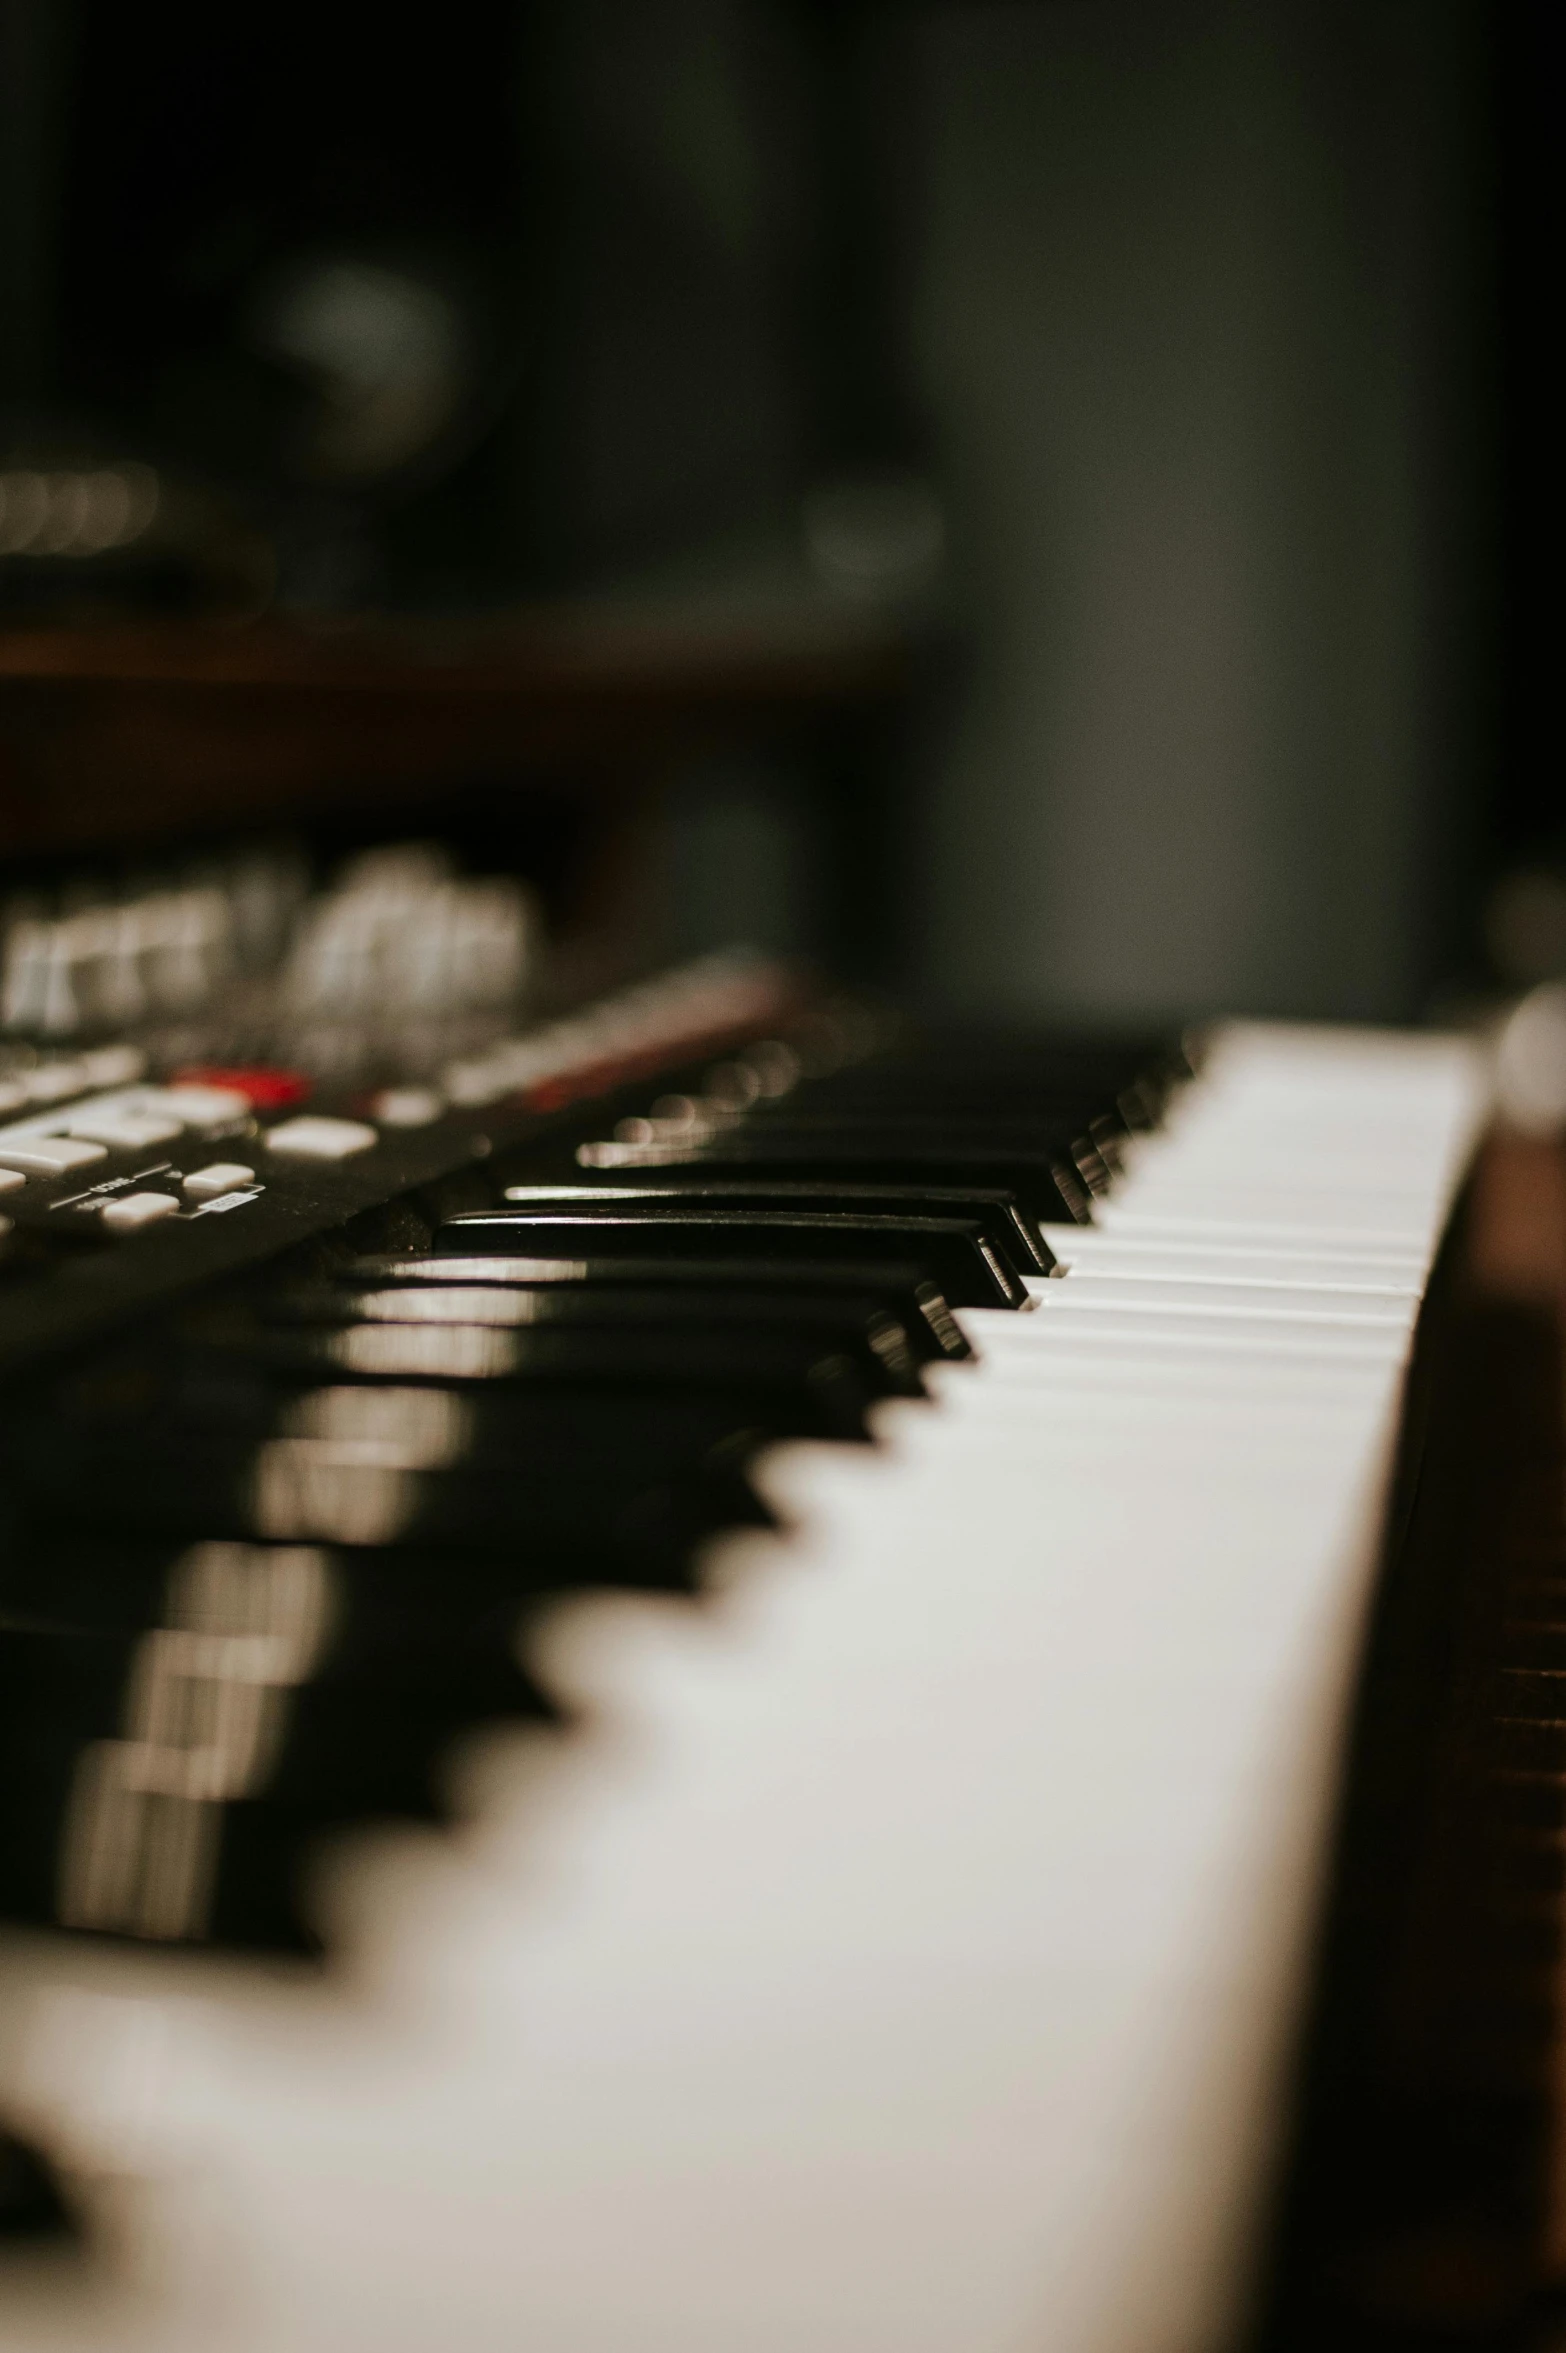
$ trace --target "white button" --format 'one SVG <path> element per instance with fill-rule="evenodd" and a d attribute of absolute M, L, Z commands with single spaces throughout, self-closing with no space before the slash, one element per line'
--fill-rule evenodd
<path fill-rule="evenodd" d="M 341 1160 L 371 1148 L 379 1140 L 375 1128 L 364 1123 L 316 1115 L 304 1115 L 284 1122 L 266 1132 L 264 1140 L 270 1150 L 282 1156 L 321 1160 Z"/>
<path fill-rule="evenodd" d="M 451 1099 L 465 1107 L 476 1108 L 493 1103 L 516 1086 L 508 1065 L 492 1057 L 448 1064 L 441 1073 L 446 1092 Z"/>
<path fill-rule="evenodd" d="M 23 1174 L 0 1166 L 0 1193 L 13 1190 L 25 1184 L 26 1179 Z"/>
<path fill-rule="evenodd" d="M 116 1148 L 143 1149 L 168 1141 L 182 1132 L 182 1122 L 169 1116 L 121 1107 L 95 1112 L 89 1109 L 71 1117 L 67 1126 L 69 1134 Z"/>
<path fill-rule="evenodd" d="M 194 1085 L 145 1090 L 137 1107 L 144 1107 L 150 1112 L 165 1112 L 177 1118 L 184 1126 L 199 1128 L 215 1126 L 248 1112 L 251 1106 L 249 1097 L 235 1089 Z"/>
<path fill-rule="evenodd" d="M 126 1044 L 93 1050 L 82 1056 L 82 1066 L 92 1084 L 106 1087 L 126 1084 L 139 1079 L 146 1067 L 147 1056 L 141 1049 Z"/>
<path fill-rule="evenodd" d="M 182 1181 L 185 1192 L 194 1198 L 204 1200 L 216 1197 L 226 1192 L 253 1184 L 255 1171 L 244 1164 L 219 1162 L 187 1174 Z"/>
<path fill-rule="evenodd" d="M 57 1175 L 90 1165 L 106 1157 L 105 1148 L 99 1144 L 52 1136 L 30 1135 L 22 1139 L 0 1138 L 0 1166 L 29 1175 Z"/>
<path fill-rule="evenodd" d="M 45 1063 L 26 1075 L 24 1082 L 30 1100 L 42 1103 L 57 1101 L 83 1091 L 90 1082 L 86 1068 L 79 1060 Z"/>
<path fill-rule="evenodd" d="M 102 1224 L 117 1232 L 131 1232 L 164 1219 L 178 1211 L 179 1204 L 173 1196 L 158 1192 L 142 1192 L 121 1196 L 106 1203 L 100 1213 Z"/>
<path fill-rule="evenodd" d="M 390 1089 L 377 1096 L 371 1106 L 376 1120 L 386 1126 L 402 1129 L 420 1128 L 442 1117 L 445 1107 L 444 1099 L 432 1089 L 411 1087 Z"/>

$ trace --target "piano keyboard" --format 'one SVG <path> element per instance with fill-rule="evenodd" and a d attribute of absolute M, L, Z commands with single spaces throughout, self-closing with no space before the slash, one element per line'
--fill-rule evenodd
<path fill-rule="evenodd" d="M 35 2231 L 0 2274 L 7 2346 L 305 2353 L 310 2347 L 668 2353 L 1180 2353 L 1238 2342 L 1257 2290 L 1415 1318 L 1484 1105 L 1479 1059 L 1457 1040 L 1231 1025 L 1211 1037 L 1193 1079 L 1159 1055 L 1052 1057 L 975 1039 L 815 1068 L 786 1034 L 740 1053 L 697 1093 L 659 1098 L 443 1220 L 410 1212 L 232 1278 L 13 1396 L 5 1445 L 15 1531 L 0 1593 L 1 2107 L 20 2212 L 76 2214 L 92 2256 Z"/>

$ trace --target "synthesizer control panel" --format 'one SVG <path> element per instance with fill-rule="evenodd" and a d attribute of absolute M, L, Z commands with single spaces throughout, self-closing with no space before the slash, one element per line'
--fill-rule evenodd
<path fill-rule="evenodd" d="M 39 1061 L 30 1072 L 33 1102 L 0 1131 L 0 1367 L 44 1345 L 71 1341 L 142 1302 L 274 1252 L 421 1185 L 502 1164 L 511 1153 L 541 1144 L 574 1106 L 604 1098 L 656 1070 L 675 1069 L 790 1019 L 798 994 L 788 973 L 759 959 L 714 957 L 605 998 L 579 1015 L 502 1036 L 431 1081 L 343 1093 L 315 1086 L 307 1074 L 281 1066 L 220 1066 L 147 1077 L 141 1050 L 121 1045 Z"/>
<path fill-rule="evenodd" d="M 11 909 L 0 985 L 0 1369 L 81 1338 L 163 1295 L 271 1254 L 422 1185 L 482 1172 L 547 1137 L 583 1102 L 600 1100 L 655 1072 L 678 1072 L 798 1016 L 800 984 L 785 967 L 746 952 L 712 956 L 565 1010 L 555 1001 L 528 898 L 513 884 L 456 879 L 436 853 L 419 846 L 370 855 L 330 890 L 302 894 L 291 861 L 249 862 L 222 888 L 210 881 L 53 917 Z M 470 1208 L 491 1197 L 483 1186 L 457 1197 Z"/>

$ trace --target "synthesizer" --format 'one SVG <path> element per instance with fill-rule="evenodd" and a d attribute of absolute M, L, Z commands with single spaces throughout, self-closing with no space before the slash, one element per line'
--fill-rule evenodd
<path fill-rule="evenodd" d="M 292 946 L 238 1009 L 67 1038 L 55 913 L 15 951 L 11 1218 L 0 1601 L 0 2192 L 13 2218 L 0 2280 L 3 2341 L 30 2348 L 819 2348 L 875 2353 L 1168 2353 L 1241 2343 L 1259 2298 L 1421 1302 L 1484 1114 L 1484 1069 L 1463 1040 L 1228 1023 L 1199 1038 L 1074 1039 L 899 1023 L 748 957 L 718 958 L 586 1006 L 525 1008 L 518 899 L 485 910 L 509 991 L 409 1048 L 361 911 L 347 950 L 304 949 L 384 867 L 292 918 Z M 299 1004 L 356 1004 L 348 1047 L 310 1045 Z"/>

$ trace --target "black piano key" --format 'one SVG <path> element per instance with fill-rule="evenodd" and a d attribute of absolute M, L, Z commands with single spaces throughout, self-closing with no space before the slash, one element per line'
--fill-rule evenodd
<path fill-rule="evenodd" d="M 973 1186 L 1011 1193 L 1037 1224 L 1088 1223 L 1094 1187 L 1065 1149 L 1043 1151 L 1015 1144 L 978 1143 L 937 1129 L 906 1130 L 892 1137 L 865 1129 L 769 1131 L 742 1125 L 704 1143 L 605 1141 L 579 1146 L 578 1166 L 617 1177 L 640 1171 L 688 1169 L 697 1174 L 753 1178 L 768 1170 L 783 1180 L 825 1184 L 854 1182 L 888 1186 L 911 1184 L 965 1189 Z"/>
<path fill-rule="evenodd" d="M 536 1378 L 552 1372 L 569 1379 L 574 1363 L 593 1376 L 613 1366 L 616 1355 L 646 1371 L 651 1347 L 668 1351 L 670 1377 L 697 1363 L 741 1365 L 747 1356 L 770 1373 L 795 1358 L 802 1373 L 818 1358 L 846 1355 L 870 1395 L 920 1395 L 919 1357 L 903 1324 L 861 1296 L 825 1294 L 602 1285 L 517 1288 L 475 1284 L 374 1286 L 320 1282 L 197 1308 L 181 1321 L 186 1340 L 216 1348 L 231 1346 L 262 1353 L 294 1337 L 314 1352 L 296 1361 L 357 1371 L 441 1375 L 472 1360 L 473 1371 Z"/>
<path fill-rule="evenodd" d="M 1117 1075 L 1155 1069 L 1179 1077 L 1192 1076 L 1194 1041 L 1189 1033 L 1166 1029 L 1065 1028 L 1023 1020 L 959 1017 L 906 1023 L 878 1034 L 873 1053 L 861 1057 L 858 1066 L 840 1062 L 836 1067 L 882 1067 L 915 1061 L 923 1066 L 969 1068 L 978 1059 L 993 1065 L 1027 1066 L 1058 1079 L 1074 1074 L 1082 1084 L 1109 1084 Z"/>
<path fill-rule="evenodd" d="M 986 1112 L 943 1104 L 903 1105 L 870 1102 L 839 1106 L 789 1106 L 748 1118 L 721 1132 L 724 1137 L 765 1142 L 773 1146 L 877 1143 L 889 1154 L 943 1144 L 1016 1151 L 1076 1168 L 1086 1161 L 1101 1162 L 1118 1174 L 1129 1132 L 1120 1120 L 1083 1109 L 1066 1116 Z"/>
<path fill-rule="evenodd" d="M 519 1607 L 583 1582 L 624 1583 L 681 1592 L 697 1591 L 697 1571 L 690 1550 L 663 1563 L 627 1563 L 632 1575 L 615 1578 L 608 1560 L 593 1560 L 585 1576 L 574 1562 L 539 1546 L 501 1544 L 467 1551 L 397 1544 L 311 1546 L 328 1565 L 339 1651 L 373 1661 L 380 1648 L 407 1649 L 430 1635 L 511 1640 Z M 170 1585 L 182 1566 L 214 1544 L 254 1557 L 280 1549 L 251 1539 L 75 1537 L 49 1529 L 21 1533 L 0 1558 L 0 1622 L 21 1630 L 135 1635 L 165 1622 Z"/>
<path fill-rule="evenodd" d="M 908 1091 L 915 1085 L 958 1092 L 983 1087 L 993 1103 L 1021 1098 L 1048 1103 L 1082 1103 L 1107 1109 L 1125 1092 L 1138 1089 L 1161 1104 L 1195 1071 L 1189 1041 L 1173 1038 L 1108 1041 L 979 1026 L 937 1029 L 903 1040 L 885 1042 L 879 1052 L 852 1066 L 810 1074 L 795 1092 L 801 1097 L 877 1091 Z"/>
<path fill-rule="evenodd" d="M 58 1915 L 61 1846 L 78 1758 L 88 1742 L 114 1736 L 121 1727 L 127 1672 L 135 1637 L 120 1633 L 84 1634 L 0 1625 L 0 1914 L 11 1919 L 52 1922 Z"/>
<path fill-rule="evenodd" d="M 555 1711 L 515 1663 L 520 1618 L 576 1580 L 540 1547 L 488 1548 L 482 1555 L 202 1542 L 188 1547 L 64 1544 L 53 1533 L 32 1546 L 9 1546 L 0 1571 L 0 1915 L 145 1936 L 173 1936 L 235 1945 L 309 1948 L 314 1932 L 299 1907 L 300 1872 L 323 1833 L 377 1816 L 439 1817 L 441 1760 L 464 1729 L 495 1717 L 548 1716 Z M 256 1697 L 253 1636 L 267 1635 L 266 1613 L 232 1607 L 232 1592 L 280 1570 L 305 1573 L 322 1605 L 316 1654 Z M 184 1824 L 211 1852 L 211 1887 L 176 1920 L 158 1912 L 158 1842 L 175 1841 L 163 1875 L 184 1853 L 175 1823 L 123 1819 L 136 1789 L 150 1784 L 165 1816 L 181 1789 L 207 1792 L 199 1822 Z M 105 1774 L 121 1814 L 100 1819 L 98 1899 L 71 1901 L 67 1849 L 86 1835 L 82 1806 L 104 1813 Z M 256 1733 L 247 1770 L 215 1773 L 193 1751 Z M 636 1575 L 624 1581 L 694 1591 L 689 1552 L 661 1576 Z M 122 1750 L 92 1759 L 93 1744 L 140 1741 L 185 1752 L 141 1761 Z M 177 1687 L 154 1697 L 148 1683 L 173 1665 Z"/>
<path fill-rule="evenodd" d="M 305 1557 L 328 1563 L 335 1601 L 325 1659 L 266 1707 L 279 1719 L 260 1767 L 214 1793 L 199 1756 L 143 1756 L 149 1735 L 137 1717 L 137 1674 L 170 1650 L 157 1640 L 172 1574 L 168 1552 L 124 1545 L 122 1530 L 137 1519 L 132 1465 L 75 1447 L 78 1497 L 109 1498 L 114 1540 L 98 1548 L 60 1545 L 58 1507 L 33 1547 L 10 1545 L 0 1573 L 0 1913 L 134 1935 L 308 1949 L 313 1932 L 299 1905 L 300 1866 L 324 1831 L 377 1815 L 438 1813 L 437 1762 L 463 1728 L 489 1717 L 543 1711 L 513 1657 L 517 1610 L 583 1575 L 690 1587 L 690 1554 L 701 1534 L 763 1511 L 711 1513 L 652 1569 L 637 1529 L 623 1558 L 553 1548 L 541 1523 L 537 1480 L 511 1455 L 504 1484 L 481 1496 L 472 1531 L 477 1558 L 392 1545 L 300 1553 L 297 1545 L 198 1544 L 194 1554 L 277 1561 Z M 162 1462 L 144 1443 L 134 1451 L 149 1493 L 210 1529 L 200 1447 L 185 1437 Z M 186 1618 L 175 1631 L 193 1657 L 193 1689 L 169 1719 L 176 1726 L 223 1719 L 224 1653 L 212 1625 Z M 566 1522 L 579 1525 L 602 1499 L 604 1466 L 568 1465 Z M 469 1437 L 492 1446 L 514 1437 L 509 1417 L 487 1411 Z M 116 1399 L 118 1435 L 128 1419 L 124 1386 L 98 1398 L 97 1435 Z M 351 1396 L 390 1402 L 395 1422 L 406 1394 L 374 1388 Z M 308 1511 L 279 1532 L 292 1538 L 311 1535 Z M 519 1492 L 534 1508 L 516 1514 Z"/>
<path fill-rule="evenodd" d="M 1009 1188 L 878 1185 L 844 1180 L 836 1183 L 725 1177 L 696 1166 L 674 1182 L 627 1184 L 606 1179 L 595 1185 L 511 1185 L 504 1190 L 507 1204 L 542 1210 L 608 1203 L 623 1207 L 683 1214 L 693 1206 L 767 1214 L 817 1211 L 924 1218 L 965 1217 L 981 1224 L 990 1248 L 1019 1274 L 1049 1273 L 1055 1262 L 1030 1211 Z"/>
<path fill-rule="evenodd" d="M 341 1282 L 252 1297 L 250 1311 L 264 1322 L 306 1326 L 486 1326 L 505 1331 L 663 1331 L 786 1330 L 843 1350 L 889 1394 L 922 1395 L 919 1364 L 930 1355 L 904 1323 L 865 1295 L 730 1288 L 615 1285 L 502 1286 L 403 1282 L 383 1285 Z"/>
<path fill-rule="evenodd" d="M 866 1090 L 829 1098 L 808 1094 L 747 1111 L 736 1124 L 757 1134 L 784 1134 L 794 1130 L 875 1127 L 889 1131 L 938 1127 L 953 1131 L 991 1132 L 1034 1139 L 1041 1146 L 1062 1144 L 1102 1119 L 1112 1130 L 1122 1125 L 1103 1098 L 1009 1100 L 987 1089 L 974 1093 L 920 1089 L 905 1094 Z"/>
<path fill-rule="evenodd" d="M 1486 1790 L 1492 1814 L 1505 1827 L 1529 1827 L 1561 1833 L 1566 1831 L 1566 1773 L 1498 1769 L 1487 1775 Z"/>
<path fill-rule="evenodd" d="M 760 1123 L 833 1112 L 856 1116 L 867 1110 L 937 1112 L 944 1116 L 1017 1117 L 1085 1127 L 1098 1118 L 1132 1132 L 1157 1124 L 1182 1073 L 1137 1057 L 1080 1060 L 1010 1051 L 978 1038 L 946 1052 L 887 1053 L 843 1071 L 804 1077 L 795 1085 L 737 1106 L 729 1115 Z"/>
<path fill-rule="evenodd" d="M 839 1260 L 858 1263 L 880 1252 L 923 1269 L 951 1306 L 1020 1307 L 1028 1300 L 1024 1280 L 989 1246 L 982 1220 L 953 1217 L 902 1217 L 849 1214 L 752 1214 L 722 1210 L 686 1214 L 675 1208 L 645 1212 L 607 1210 L 595 1216 L 582 1209 L 559 1215 L 511 1207 L 467 1213 L 443 1225 L 436 1237 L 436 1251 L 466 1256 L 485 1250 L 546 1258 L 654 1257 L 666 1248 L 671 1258 L 702 1258 L 726 1264 L 771 1260 L 780 1270 Z"/>
<path fill-rule="evenodd" d="M 118 1420 L 144 1421 L 156 1401 L 160 1437 L 176 1428 L 244 1430 L 268 1427 L 298 1391 L 340 1380 L 483 1391 L 491 1401 L 572 1402 L 579 1418 L 589 1422 L 594 1399 L 645 1396 L 660 1428 L 681 1400 L 718 1399 L 727 1418 L 798 1434 L 862 1435 L 867 1407 L 876 1397 L 917 1387 L 917 1370 L 906 1356 L 860 1343 L 856 1332 L 787 1322 L 654 1325 L 646 1320 L 625 1324 L 504 1329 L 492 1323 L 289 1318 L 279 1321 L 238 1305 L 192 1313 L 166 1338 L 145 1378 L 131 1385 L 118 1382 L 77 1388 L 67 1410 L 106 1426 Z"/>
<path fill-rule="evenodd" d="M 629 1384 L 542 1388 L 488 1382 L 389 1382 L 336 1374 L 329 1382 L 275 1373 L 249 1356 L 173 1345 L 167 1338 L 155 1349 L 122 1352 L 118 1361 L 75 1376 L 10 1414 L 0 1441 L 12 1493 L 24 1493 L 42 1477 L 64 1486 L 74 1466 L 113 1457 L 126 1468 L 186 1454 L 194 1467 L 205 1445 L 242 1454 L 281 1433 L 304 1439 L 363 1442 L 378 1463 L 526 1472 L 538 1496 L 547 1496 L 602 1458 L 605 1478 L 620 1484 L 701 1460 L 743 1421 L 732 1390 L 688 1385 L 652 1393 Z"/>
<path fill-rule="evenodd" d="M 1519 1772 L 1566 1773 L 1566 1715 L 1542 1715 L 1508 1704 L 1503 1693 L 1493 1731 L 1493 1742 L 1497 1763 L 1502 1769 Z"/>
<path fill-rule="evenodd" d="M 427 1627 L 417 1644 L 344 1643 L 329 1634 L 324 1658 L 301 1664 L 297 1680 L 269 1638 L 162 1626 L 139 1634 L 0 1628 L 0 1913 L 7 1917 L 153 1938 L 309 1949 L 315 1938 L 299 1907 L 301 1865 L 324 1832 L 381 1816 L 441 1818 L 440 1761 L 466 1727 L 491 1719 L 554 1714 L 499 1630 L 439 1639 Z"/>
<path fill-rule="evenodd" d="M 450 1383 L 481 1382 L 492 1391 L 521 1392 L 537 1387 L 581 1397 L 586 1411 L 592 1394 L 603 1389 L 665 1397 L 678 1392 L 722 1392 L 740 1420 L 795 1433 L 861 1437 L 869 1404 L 891 1389 L 882 1367 L 868 1350 L 863 1361 L 833 1339 L 776 1329 L 498 1330 L 493 1325 L 344 1322 L 334 1331 L 280 1328 L 235 1317 L 208 1330 L 208 1344 L 226 1355 L 239 1354 L 284 1377 L 330 1379 L 347 1376 Z"/>
<path fill-rule="evenodd" d="M 121 1534 L 470 1547 L 525 1545 L 559 1565 L 561 1575 L 603 1574 L 621 1580 L 641 1563 L 678 1561 L 706 1535 L 733 1524 L 765 1524 L 765 1516 L 742 1476 L 743 1460 L 779 1431 L 738 1422 L 734 1411 L 708 1407 L 696 1432 L 689 1415 L 660 1417 L 635 1453 L 614 1443 L 618 1414 L 566 1420 L 555 1408 L 541 1431 L 530 1415 L 506 1461 L 438 1468 L 369 1461 L 280 1437 L 257 1444 L 178 1434 L 161 1444 L 121 1441 L 65 1448 L 38 1446 L 26 1474 L 12 1480 L 11 1510 L 23 1529 Z M 652 1418 L 637 1400 L 638 1422 Z"/>
<path fill-rule="evenodd" d="M 215 1315 L 216 1343 L 166 1327 L 152 1344 L 140 1344 L 73 1374 L 13 1409 L 0 1429 L 0 1461 L 24 1484 L 34 1461 L 79 1456 L 88 1444 L 150 1449 L 219 1437 L 239 1444 L 292 1429 L 297 1435 L 323 1435 L 310 1421 L 323 1395 L 358 1399 L 342 1410 L 364 1417 L 354 1432 L 382 1447 L 435 1448 L 439 1459 L 505 1466 L 536 1446 L 547 1474 L 549 1446 L 570 1443 L 579 1457 L 598 1442 L 622 1464 L 659 1464 L 703 1453 L 740 1419 L 744 1394 L 724 1370 L 717 1377 L 700 1361 L 691 1380 L 650 1383 L 602 1377 L 578 1383 L 508 1383 L 485 1364 L 473 1377 L 456 1374 L 406 1381 L 332 1367 L 325 1377 L 314 1363 L 295 1371 L 270 1365 L 255 1340 L 288 1346 L 287 1329 L 271 1334 L 236 1315 L 230 1333 Z M 786 1331 L 766 1370 L 783 1402 L 804 1394 L 796 1369 L 805 1352 Z M 766 1337 L 737 1333 L 733 1345 L 765 1352 Z M 699 1350 L 705 1336 L 698 1327 L 687 1338 Z"/>
<path fill-rule="evenodd" d="M 770 1137 L 871 1133 L 890 1139 L 932 1137 L 975 1143 L 988 1142 L 1074 1156 L 1085 1143 L 1118 1151 L 1130 1132 L 1123 1121 L 1098 1101 L 1024 1104 L 934 1099 L 919 1100 L 871 1099 L 825 1104 L 808 1101 L 769 1108 L 740 1122 L 743 1132 Z"/>
<path fill-rule="evenodd" d="M 762 1259 L 711 1260 L 658 1255 L 538 1259 L 500 1251 L 492 1255 L 464 1255 L 457 1249 L 441 1250 L 437 1241 L 437 1255 L 354 1257 L 339 1270 L 340 1279 L 425 1287 L 458 1283 L 589 1296 L 599 1291 L 678 1290 L 699 1301 L 758 1291 L 786 1300 L 809 1295 L 867 1302 L 899 1324 L 919 1362 L 967 1359 L 973 1352 L 951 1315 L 946 1298 L 916 1265 L 883 1259 L 780 1264 Z"/>
<path fill-rule="evenodd" d="M 866 1061 L 814 1074 L 724 1106 L 724 1096 L 659 1099 L 650 1118 L 623 1120 L 614 1137 L 579 1147 L 578 1166 L 607 1174 L 685 1170 L 742 1175 L 775 1166 L 781 1176 L 803 1180 L 970 1185 L 993 1181 L 1014 1186 L 1034 1219 L 1075 1221 L 1089 1215 L 1092 1195 L 1107 1188 L 1129 1136 L 1157 1125 L 1170 1092 L 1191 1069 L 1181 1042 L 1134 1040 L 1096 1045 L 1032 1035 L 951 1029 L 903 1038 Z M 942 1166 L 940 1153 L 967 1156 L 961 1166 Z M 995 1173 L 1001 1155 L 1013 1163 L 1003 1176 Z"/>

